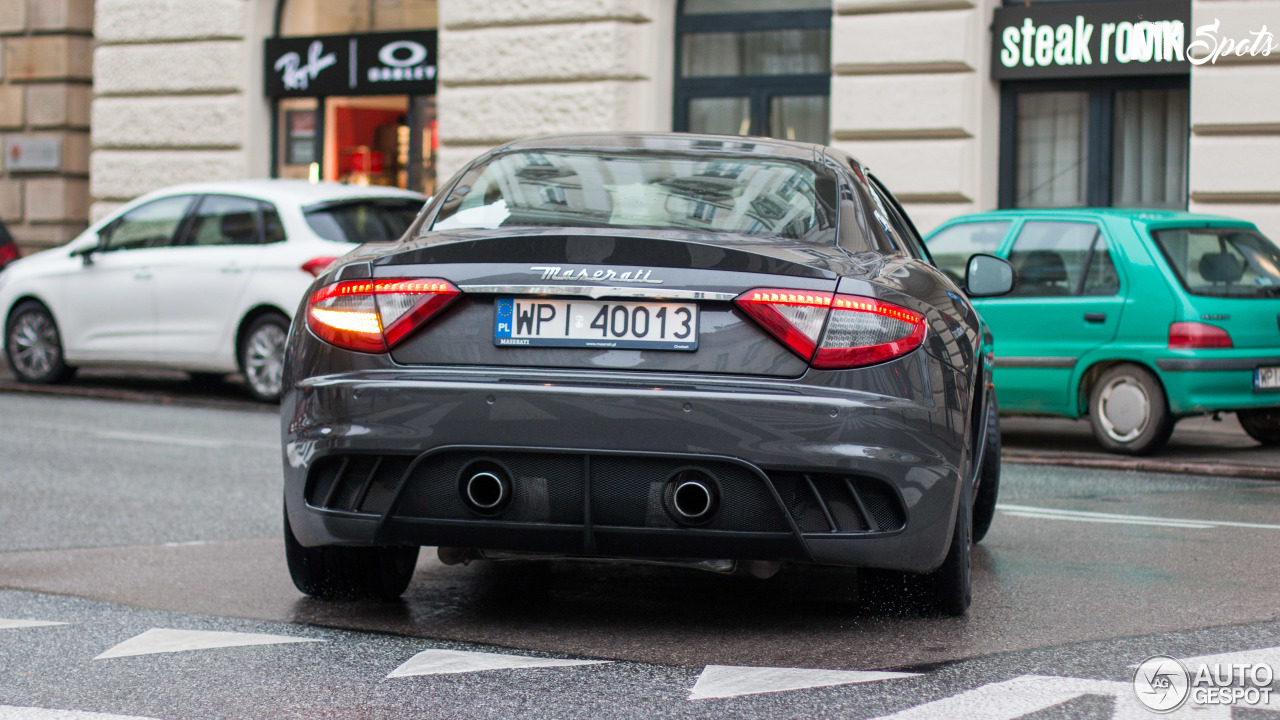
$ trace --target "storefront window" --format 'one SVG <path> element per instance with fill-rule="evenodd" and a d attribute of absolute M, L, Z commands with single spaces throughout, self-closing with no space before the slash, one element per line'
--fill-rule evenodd
<path fill-rule="evenodd" d="M 1112 205 L 1125 207 L 1147 207 L 1182 208 L 1186 206 L 1188 169 L 1187 162 L 1189 140 L 1188 89 L 1168 90 L 1134 90 L 1117 92 L 1115 99 L 1112 186 Z"/>
<path fill-rule="evenodd" d="M 1110 78 L 1082 81 L 1005 82 L 1003 106 L 1000 193 L 1000 206 L 1017 208 L 1094 206 L 1186 208 L 1188 197 L 1189 96 L 1186 77 L 1156 77 L 1148 78 Z"/>
<path fill-rule="evenodd" d="M 677 67 L 674 128 L 679 131 L 718 134 L 767 136 L 820 143 L 829 141 L 829 103 L 831 64 L 831 0 L 683 0 L 678 20 Z"/>
<path fill-rule="evenodd" d="M 1068 207 L 1086 205 L 1086 155 L 1088 136 L 1088 94 L 1081 92 L 1021 93 L 1017 99 L 1017 207 Z"/>
<path fill-rule="evenodd" d="M 436 61 L 434 30 L 438 19 L 437 0 L 279 0 L 277 38 L 298 38 L 298 44 L 267 55 L 268 71 L 288 75 L 291 67 L 316 68 L 309 77 L 288 79 L 276 91 L 274 175 L 280 177 L 344 182 L 353 184 L 397 186 L 432 193 L 435 185 L 436 119 L 434 96 Z M 292 65 L 283 55 L 294 54 Z"/>

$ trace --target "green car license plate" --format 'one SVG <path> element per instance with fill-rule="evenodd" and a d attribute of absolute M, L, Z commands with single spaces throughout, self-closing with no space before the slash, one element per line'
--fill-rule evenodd
<path fill-rule="evenodd" d="M 1280 389 L 1280 366 L 1270 366 L 1256 368 L 1254 382 L 1255 389 L 1263 390 L 1270 389 Z"/>

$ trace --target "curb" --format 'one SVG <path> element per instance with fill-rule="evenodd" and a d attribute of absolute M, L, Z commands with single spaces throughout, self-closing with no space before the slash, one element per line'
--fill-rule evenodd
<path fill-rule="evenodd" d="M 242 401 L 178 396 L 118 389 L 65 386 L 30 385 L 14 382 L 0 382 L 0 393 L 4 393 L 100 399 L 150 404 L 220 409 L 249 410 L 277 413 L 278 407 L 246 400 Z"/>
<path fill-rule="evenodd" d="M 1280 468 L 1219 462 L 1162 460 L 1146 458 L 1130 458 L 1126 457 L 1106 458 L 1090 456 L 1078 456 L 1065 453 L 1054 453 L 1050 454 L 1014 450 L 1002 452 L 1002 461 L 1014 463 L 1162 473 L 1273 480 L 1280 480 Z"/>

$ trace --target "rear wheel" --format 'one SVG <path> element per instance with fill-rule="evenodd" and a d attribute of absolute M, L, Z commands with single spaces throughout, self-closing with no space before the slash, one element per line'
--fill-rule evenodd
<path fill-rule="evenodd" d="M 971 560 L 973 539 L 971 506 L 966 497 L 961 500 L 950 548 L 941 566 L 931 573 L 919 574 L 877 569 L 861 569 L 858 574 L 858 594 L 860 604 L 864 610 L 874 613 L 899 613 L 916 611 L 935 612 L 959 617 L 966 613 L 972 598 Z"/>
<path fill-rule="evenodd" d="M 1133 455 L 1148 454 L 1161 448 L 1168 440 L 1174 425 L 1161 384 L 1150 371 L 1140 366 L 1126 363 L 1105 370 L 1091 389 L 1089 406 L 1091 427 L 1099 444 L 1109 451 Z"/>
<path fill-rule="evenodd" d="M 398 598 L 405 590 L 412 578 L 420 547 L 359 547 L 325 546 L 310 548 L 303 547 L 294 536 L 286 512 L 284 520 L 284 532 L 287 564 L 295 587 L 305 594 L 324 599 L 345 599 L 368 598 L 391 600 Z"/>
<path fill-rule="evenodd" d="M 993 520 L 998 496 L 1001 465 L 1001 442 L 998 409 L 995 397 L 993 393 L 987 405 L 987 430 L 982 465 L 979 472 L 978 484 L 975 494 L 973 509 L 973 543 L 981 542 L 987 533 Z"/>
<path fill-rule="evenodd" d="M 74 373 L 74 369 L 67 366 L 65 362 L 59 332 L 55 321 L 48 309 L 40 302 L 29 300 L 18 305 L 11 315 L 6 328 L 6 355 L 10 366 L 18 380 L 28 383 L 41 384 L 55 384 L 70 378 Z"/>
<path fill-rule="evenodd" d="M 1259 408 L 1261 409 L 1237 410 L 1237 417 L 1242 427 L 1252 438 L 1265 445 L 1280 445 L 1280 408 Z"/>
<path fill-rule="evenodd" d="M 290 322 L 285 316 L 274 312 L 257 317 L 248 327 L 238 348 L 240 365 L 244 373 L 248 389 L 255 398 L 263 402 L 279 402 L 281 394 L 285 346 Z"/>
<path fill-rule="evenodd" d="M 966 613 L 972 599 L 971 580 L 971 560 L 973 540 L 973 522 L 971 506 L 963 494 L 955 525 L 950 549 L 941 566 L 927 576 L 933 586 L 933 599 L 938 610 L 947 615 L 961 616 Z"/>

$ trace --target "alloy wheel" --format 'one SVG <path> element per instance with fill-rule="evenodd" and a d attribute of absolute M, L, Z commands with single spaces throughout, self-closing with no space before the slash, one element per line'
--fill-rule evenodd
<path fill-rule="evenodd" d="M 271 397 L 278 396 L 281 390 L 286 332 L 276 323 L 264 323 L 256 329 L 247 340 L 244 361 L 244 370 L 247 381 L 256 394 L 262 397 Z"/>
<path fill-rule="evenodd" d="M 11 356 L 17 370 L 23 375 L 30 378 L 41 378 L 50 374 L 61 359 L 61 349 L 57 331 L 52 319 L 43 313 L 32 311 L 23 314 L 17 318 L 10 332 L 9 343 L 12 349 Z"/>
<path fill-rule="evenodd" d="M 1130 442 L 1142 435 L 1151 420 L 1151 401 L 1142 385 L 1135 378 L 1125 375 L 1114 378 L 1104 386 L 1099 397 L 1099 420 L 1105 433 L 1116 442 Z"/>

